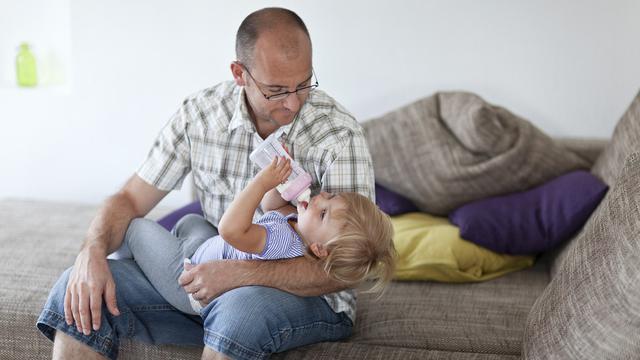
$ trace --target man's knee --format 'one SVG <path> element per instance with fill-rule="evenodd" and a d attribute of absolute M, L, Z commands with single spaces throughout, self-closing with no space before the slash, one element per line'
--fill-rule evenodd
<path fill-rule="evenodd" d="M 344 313 L 336 314 L 322 297 L 299 297 L 274 288 L 255 286 L 249 286 L 228 291 L 213 301 L 201 312 L 204 318 L 205 344 L 218 352 L 222 352 L 232 357 L 247 358 L 266 357 L 273 353 L 321 341 L 333 341 L 345 338 L 351 334 L 352 323 Z"/>
<path fill-rule="evenodd" d="M 48 299 L 43 308 L 43 314 L 46 313 L 53 314 L 57 316 L 64 316 L 64 304 L 67 286 L 73 267 L 69 267 L 62 273 L 50 291 Z M 122 295 L 122 287 L 117 285 L 121 283 L 125 283 L 130 280 L 133 275 L 134 263 L 129 260 L 112 260 L 108 260 L 109 267 L 116 285 L 116 296 L 119 302 L 123 299 L 131 297 L 127 295 Z M 54 334 L 44 334 L 52 339 Z M 103 306 L 103 313 L 107 308 Z"/>
<path fill-rule="evenodd" d="M 52 288 L 48 298 L 36 323 L 37 328 L 48 338 L 54 342 L 54 348 L 53 359 L 71 358 L 94 359 L 101 359 L 105 358 L 96 354 L 101 351 L 103 355 L 110 354 L 115 354 L 116 350 L 112 342 L 107 344 L 103 341 L 112 331 L 111 317 L 107 317 L 107 311 L 105 306 L 102 307 L 102 313 L 101 326 L 98 331 L 92 331 L 90 335 L 86 336 L 77 329 L 75 324 L 67 324 L 65 316 L 65 308 L 64 306 L 67 287 L 73 268 L 68 268 L 62 274 Z"/>

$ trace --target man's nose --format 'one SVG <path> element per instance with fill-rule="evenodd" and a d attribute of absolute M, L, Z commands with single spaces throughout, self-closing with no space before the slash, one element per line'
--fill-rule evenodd
<path fill-rule="evenodd" d="M 300 106 L 300 100 L 298 97 L 297 93 L 292 93 L 284 99 L 284 104 L 283 104 L 285 108 L 292 112 L 296 112 L 299 110 Z"/>

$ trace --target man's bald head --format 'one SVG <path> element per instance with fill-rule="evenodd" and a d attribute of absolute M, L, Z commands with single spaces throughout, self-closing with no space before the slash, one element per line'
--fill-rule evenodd
<path fill-rule="evenodd" d="M 285 55 L 289 53 L 294 54 L 298 52 L 301 46 L 305 47 L 310 45 L 311 42 L 307 28 L 303 21 L 295 12 L 282 8 L 272 7 L 259 10 L 252 13 L 245 18 L 238 29 L 236 37 L 236 55 L 238 60 L 242 63 L 251 66 L 254 58 L 254 52 L 258 38 L 263 34 L 268 33 L 278 39 L 278 47 Z M 293 33 L 300 31 L 304 33 L 304 39 L 309 42 L 306 44 L 300 44 L 300 37 Z"/>

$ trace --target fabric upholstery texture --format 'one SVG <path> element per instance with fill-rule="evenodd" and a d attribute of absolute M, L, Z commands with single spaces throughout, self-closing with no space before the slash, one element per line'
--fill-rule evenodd
<path fill-rule="evenodd" d="M 449 216 L 452 223 L 459 227 L 462 238 L 499 253 L 519 255 L 531 255 L 551 250 L 568 239 L 582 227 L 604 196 L 608 188 L 602 181 L 587 171 L 580 170 L 566 174 L 526 191 L 480 200 L 463 206 L 453 211 Z"/>
<path fill-rule="evenodd" d="M 607 142 L 591 169 L 592 173 L 597 176 L 610 186 L 614 183 L 624 165 L 624 162 L 628 155 L 634 152 L 640 151 L 640 92 L 639 92 L 621 117 L 615 128 L 611 140 Z M 566 243 L 554 252 L 551 262 L 551 272 L 552 278 L 557 273 L 559 268 L 568 255 L 575 242 L 573 240 Z M 580 151 L 583 155 L 593 153 L 589 148 L 594 149 L 601 146 L 594 142 L 582 147 L 576 146 L 576 140 L 572 141 L 564 141 L 556 139 L 556 142 L 573 152 Z"/>
<path fill-rule="evenodd" d="M 36 329 L 35 323 L 51 288 L 64 269 L 72 265 L 83 241 L 90 223 L 97 212 L 97 207 L 77 204 L 19 200 L 0 200 L 0 247 L 2 255 L 0 265 L 0 359 L 51 359 L 52 343 Z M 200 349 L 169 346 L 158 347 L 139 343 L 125 342 L 120 353 L 120 359 L 199 359 Z M 167 210 L 161 207 L 151 213 L 150 217 L 158 217 Z"/>
<path fill-rule="evenodd" d="M 315 344 L 272 356 L 276 359 L 464 359 L 515 359 L 520 357 L 527 315 L 536 299 L 548 284 L 549 276 L 546 262 L 539 260 L 534 266 L 490 281 L 466 284 L 451 284 L 432 282 L 394 282 L 380 300 L 376 300 L 376 295 L 361 293 L 358 300 L 358 317 L 353 335 L 347 342 Z M 0 206 L 0 285 L 0 359 L 50 359 L 52 344 L 36 330 L 35 322 L 52 285 L 65 268 L 71 266 L 97 207 L 75 204 L 3 199 Z M 202 349 L 174 346 L 156 346 L 130 341 L 123 341 L 119 359 L 199 359 Z M 562 148 L 576 152 L 586 151 L 594 155 L 602 146 L 602 141 L 589 141 L 583 146 Z M 156 219 L 168 211 L 160 209 L 149 216 Z"/>
<path fill-rule="evenodd" d="M 590 164 L 594 164 L 604 149 L 609 143 L 609 139 L 595 138 L 585 138 L 566 137 L 562 138 L 554 138 L 554 142 L 566 150 L 585 160 Z"/>
<path fill-rule="evenodd" d="M 640 353 L 640 268 L 640 168 L 640 152 L 629 156 L 621 173 L 603 202 L 569 250 L 566 260 L 561 264 L 555 277 L 536 302 L 528 318 L 524 346 L 524 358 L 531 359 L 635 359 Z"/>
<path fill-rule="evenodd" d="M 640 150 L 640 92 L 639 92 L 619 121 L 616 126 L 611 140 L 597 160 L 592 168 L 592 172 L 610 185 L 614 182 L 624 165 L 625 159 L 632 153 Z"/>
<path fill-rule="evenodd" d="M 375 119 L 363 123 L 366 138 L 373 158 L 376 182 L 414 201 L 420 210 L 437 215 L 446 215 L 454 209 L 469 202 L 489 197 L 528 189 L 569 171 L 589 168 L 588 162 L 572 152 L 567 151 L 530 123 L 505 109 L 488 103 L 477 95 L 463 92 L 443 92 L 422 99 Z"/>
<path fill-rule="evenodd" d="M 445 218 L 436 217 L 421 213 L 410 213 L 390 218 L 394 227 L 394 243 L 398 254 L 395 278 L 401 280 L 432 280 L 444 282 L 465 282 L 484 281 L 518 270 L 531 266 L 534 262 L 534 257 L 528 256 L 512 256 L 498 254 L 465 240 L 461 238 L 458 228 L 454 226 Z"/>
<path fill-rule="evenodd" d="M 277 354 L 271 357 L 274 360 L 350 360 L 356 359 L 379 360 L 516 360 L 521 358 L 519 356 L 511 355 L 483 354 L 477 353 L 455 352 L 410 348 L 405 348 L 364 344 L 337 342 L 339 343 L 331 343 L 310 345 L 289 351 L 283 354 Z"/>
<path fill-rule="evenodd" d="M 0 359 L 43 359 L 51 357 L 51 343 L 36 330 L 35 323 L 49 292 L 55 281 L 65 268 L 72 265 L 91 220 L 90 210 L 96 211 L 93 207 L 35 202 L 13 201 L 5 200 L 0 202 L 0 247 L 2 251 L 2 260 L 0 264 L 0 347 Z"/>
<path fill-rule="evenodd" d="M 445 284 L 425 282 L 393 283 L 389 291 L 377 302 L 376 295 L 363 293 L 359 296 L 357 321 L 354 335 L 347 344 L 324 343 L 298 349 L 291 356 L 286 353 L 273 356 L 292 359 L 301 354 L 313 358 L 325 353 L 327 359 L 344 358 L 363 349 L 378 349 L 391 358 L 512 359 L 520 353 L 525 318 L 537 295 L 542 292 L 548 281 L 546 267 L 541 264 L 492 281 L 475 284 Z M 97 212 L 97 206 L 90 206 L 36 201 L 0 200 L 0 246 L 3 250 L 0 268 L 0 359 L 50 359 L 52 344 L 36 330 L 35 322 L 51 287 L 65 268 L 72 265 L 92 218 Z M 198 359 L 202 349 L 192 347 L 156 346 L 124 340 L 120 352 L 120 359 Z M 161 209 L 151 218 L 159 218 L 167 209 Z"/>
<path fill-rule="evenodd" d="M 350 342 L 374 345 L 489 354 L 519 355 L 521 351 L 526 317 L 537 296 L 544 290 L 549 280 L 546 263 L 540 262 L 530 268 L 508 274 L 490 281 L 464 284 L 429 282 L 393 282 L 387 292 L 378 301 L 375 294 L 360 293 L 358 297 L 357 319 Z"/>

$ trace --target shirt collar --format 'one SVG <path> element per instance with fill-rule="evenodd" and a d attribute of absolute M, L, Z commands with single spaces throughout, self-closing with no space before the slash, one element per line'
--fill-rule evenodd
<path fill-rule="evenodd" d="M 243 125 L 245 129 L 250 132 L 255 132 L 255 127 L 251 120 L 246 104 L 244 87 L 239 87 L 240 90 L 236 92 L 237 95 L 235 107 L 232 117 L 229 123 L 228 130 L 231 131 Z"/>
<path fill-rule="evenodd" d="M 228 126 L 228 130 L 231 131 L 241 126 L 243 126 L 245 130 L 251 133 L 255 133 L 256 129 L 254 124 L 250 117 L 245 98 L 245 91 L 244 87 L 240 87 L 240 89 L 237 93 L 235 108 L 231 119 Z M 300 110 L 294 119 L 291 123 L 277 129 L 276 131 L 287 136 L 292 126 L 298 119 L 302 115 Z"/>

